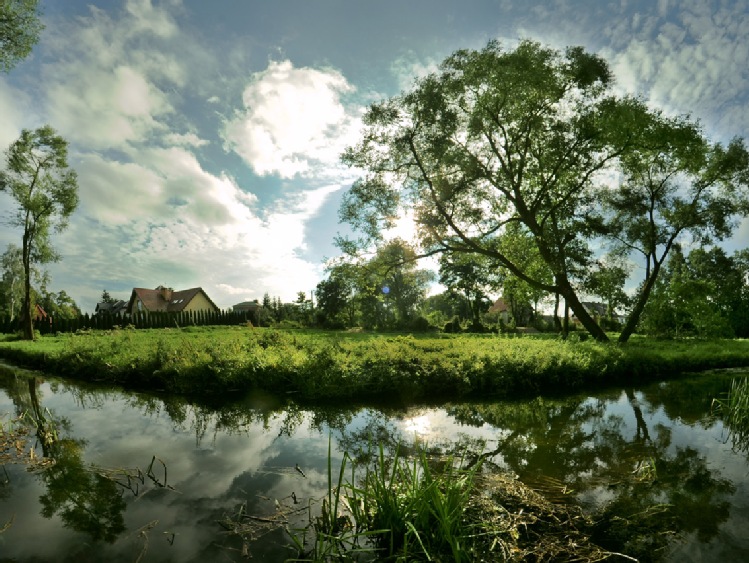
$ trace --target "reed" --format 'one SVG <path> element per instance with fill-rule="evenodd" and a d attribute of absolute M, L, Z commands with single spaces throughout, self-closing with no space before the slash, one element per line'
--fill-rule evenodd
<path fill-rule="evenodd" d="M 749 377 L 733 378 L 729 391 L 721 398 L 717 398 L 712 401 L 715 412 L 719 414 L 729 431 L 729 438 L 736 449 L 743 451 L 749 451 Z"/>

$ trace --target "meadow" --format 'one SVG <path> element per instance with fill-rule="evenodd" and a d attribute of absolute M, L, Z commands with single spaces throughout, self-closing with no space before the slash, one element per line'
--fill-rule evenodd
<path fill-rule="evenodd" d="M 303 402 L 316 402 L 354 400 L 363 402 L 384 400 L 404 403 L 462 398 L 508 397 L 570 391 L 585 388 L 633 383 L 710 369 L 749 366 L 749 340 L 658 340 L 637 338 L 623 346 L 573 338 L 564 340 L 546 335 L 449 334 L 407 335 L 321 331 L 282 330 L 237 326 L 170 329 L 92 331 L 39 337 L 35 342 L 6 338 L 0 341 L 0 356 L 13 364 L 71 378 L 117 384 L 128 388 L 156 390 L 189 395 L 220 395 L 229 392 L 257 389 Z"/>

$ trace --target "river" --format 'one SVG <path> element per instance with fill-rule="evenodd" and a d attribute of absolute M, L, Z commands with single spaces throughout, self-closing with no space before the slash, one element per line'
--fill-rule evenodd
<path fill-rule="evenodd" d="M 718 372 L 634 387 L 560 397 L 387 408 L 349 406 L 317 409 L 303 408 L 265 396 L 230 397 L 223 405 L 206 405 L 181 398 L 79 384 L 2 368 L 0 372 L 0 422 L 7 438 L 11 429 L 26 433 L 25 439 L 5 444 L 0 463 L 0 561 L 247 561 L 280 561 L 295 556 L 285 525 L 301 539 L 328 486 L 328 450 L 335 473 L 346 451 L 354 457 L 366 455 L 371 443 L 381 441 L 390 449 L 421 444 L 442 452 L 479 451 L 487 452 L 487 467 L 509 472 L 555 501 L 579 503 L 592 513 L 606 508 L 627 525 L 613 528 L 637 535 L 632 544 L 645 559 L 672 561 L 749 561 L 749 455 L 745 436 L 731 431 L 711 409 L 712 398 L 724 396 L 733 378 L 748 376 L 746 372 Z"/>

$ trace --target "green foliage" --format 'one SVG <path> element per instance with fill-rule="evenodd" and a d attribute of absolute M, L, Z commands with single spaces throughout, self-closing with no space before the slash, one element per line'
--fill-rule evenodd
<path fill-rule="evenodd" d="M 411 461 L 399 456 L 398 451 L 392 459 L 385 456 L 384 449 L 380 444 L 379 455 L 374 466 L 368 468 L 360 486 L 349 483 L 347 490 L 347 500 L 358 528 L 373 534 L 374 543 L 381 558 L 413 561 L 446 559 L 457 562 L 474 560 L 477 554 L 473 549 L 475 542 L 475 524 L 466 521 L 464 512 L 474 488 L 474 477 L 480 469 L 480 463 L 466 470 L 451 457 L 434 463 L 423 449 L 419 457 Z"/>
<path fill-rule="evenodd" d="M 495 292 L 500 286 L 503 279 L 503 272 L 499 263 L 495 263 L 485 257 L 459 253 L 443 253 L 440 258 L 439 282 L 445 285 L 451 293 L 460 295 L 464 299 L 468 306 L 471 322 L 475 325 L 479 325 L 481 313 L 487 310 L 490 304 L 488 296 L 488 292 Z"/>
<path fill-rule="evenodd" d="M 402 240 L 396 239 L 380 246 L 373 257 L 334 265 L 329 268 L 329 277 L 317 286 L 317 291 L 320 323 L 326 327 L 341 325 L 353 327 L 360 323 L 364 328 L 385 330 L 404 329 L 411 327 L 424 300 L 428 284 L 433 278 L 432 272 L 418 268 L 414 250 Z"/>
<path fill-rule="evenodd" d="M 345 453 L 335 482 L 332 469 L 330 447 L 328 454 L 328 496 L 323 499 L 321 513 L 314 521 L 314 537 L 311 550 L 305 547 L 307 529 L 291 531 L 290 535 L 301 556 L 293 561 L 353 561 L 359 555 L 375 556 L 378 560 L 401 561 L 472 561 L 485 552 L 491 541 L 483 531 L 481 520 L 471 520 L 466 509 L 472 496 L 478 494 L 475 479 L 481 468 L 480 462 L 468 468 L 451 456 L 443 459 L 430 457 L 425 448 L 411 461 L 397 452 L 391 457 L 386 455 L 381 443 L 378 456 L 368 455 L 375 462 L 364 467 L 365 475 L 357 480 L 357 471 L 363 467 Z M 350 479 L 345 479 L 348 464 L 351 468 Z"/>
<path fill-rule="evenodd" d="M 67 165 L 67 142 L 54 131 L 48 124 L 33 131 L 23 130 L 19 138 L 6 150 L 6 170 L 0 172 L 0 190 L 8 192 L 17 204 L 16 212 L 11 216 L 10 225 L 22 228 L 22 260 L 24 271 L 24 292 L 23 318 L 25 338 L 33 339 L 31 276 L 33 265 L 57 261 L 59 257 L 50 245 L 50 229 L 61 230 L 67 226 L 67 220 L 78 205 L 77 174 Z"/>
<path fill-rule="evenodd" d="M 707 249 L 696 248 L 686 258 L 678 248 L 673 252 L 652 292 L 652 296 L 643 314 L 642 329 L 649 334 L 664 337 L 694 336 L 702 338 L 744 336 L 749 332 L 749 327 L 746 323 L 746 313 L 749 309 L 749 284 L 746 280 L 738 255 L 730 259 L 720 248 Z"/>
<path fill-rule="evenodd" d="M 0 4 L 0 71 L 8 73 L 20 61 L 29 55 L 34 45 L 38 42 L 40 34 L 44 27 L 39 18 L 38 7 L 38 0 L 3 0 Z"/>
<path fill-rule="evenodd" d="M 0 313 L 7 316 L 11 321 L 17 317 L 20 312 L 24 296 L 24 273 L 21 248 L 13 244 L 9 244 L 6 251 L 2 256 L 2 279 L 0 282 Z M 35 277 L 38 282 L 38 272 L 34 271 Z"/>
<path fill-rule="evenodd" d="M 749 153 L 739 138 L 725 146 L 709 143 L 696 123 L 685 117 L 668 118 L 634 97 L 618 97 L 611 92 L 612 76 L 605 61 L 576 47 L 561 52 L 528 40 L 509 51 L 494 40 L 481 50 L 459 50 L 442 62 L 438 72 L 417 80 L 410 91 L 372 105 L 366 114 L 361 142 L 345 151 L 343 161 L 366 172 L 346 194 L 340 213 L 363 237 L 340 243 L 345 251 L 367 250 L 405 209 L 415 212 L 422 253 L 468 254 L 503 266 L 513 287 L 502 289 L 519 303 L 528 300 L 535 305 L 546 293 L 561 295 L 578 320 L 594 338 L 605 342 L 609 336 L 586 310 L 579 296 L 596 248 L 607 243 L 623 254 L 642 253 L 646 274 L 618 340 L 626 342 L 635 329 L 667 255 L 678 241 L 689 237 L 702 243 L 727 237 L 736 226 L 736 218 L 749 213 Z M 612 307 L 622 299 L 620 268 L 609 267 L 588 280 Z M 619 189 L 611 189 L 609 179 L 616 172 L 624 179 Z"/>

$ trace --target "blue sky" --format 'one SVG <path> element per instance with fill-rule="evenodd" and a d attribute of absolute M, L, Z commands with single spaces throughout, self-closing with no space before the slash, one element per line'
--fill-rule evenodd
<path fill-rule="evenodd" d="M 493 37 L 510 46 L 527 37 L 558 48 L 579 44 L 609 60 L 620 91 L 638 94 L 669 114 L 688 114 L 699 120 L 710 139 L 722 142 L 749 135 L 749 12 L 746 2 L 691 0 L 446 1 L 258 0 L 41 0 L 46 28 L 32 55 L 0 80 L 0 147 L 6 148 L 25 129 L 49 123 L 71 143 L 70 162 L 79 174 L 80 204 L 67 230 L 53 239 L 63 261 L 49 266 L 52 291 L 66 290 L 84 310 L 92 312 L 103 289 L 124 300 L 133 287 L 203 287 L 221 308 L 269 294 L 291 301 L 298 291 L 311 291 L 324 274 L 323 260 L 336 254 L 332 238 L 347 227 L 337 224 L 340 198 L 357 174 L 341 166 L 337 155 L 359 137 L 361 113 L 370 102 L 399 93 L 458 48 L 481 48 Z M 749 245 L 749 222 L 744 221 L 727 247 L 729 251 Z M 7 227 L 0 216 L 0 249 L 20 241 L 20 232 Z M 0 215 L 6 215 L 14 202 L 0 193 Z"/>

